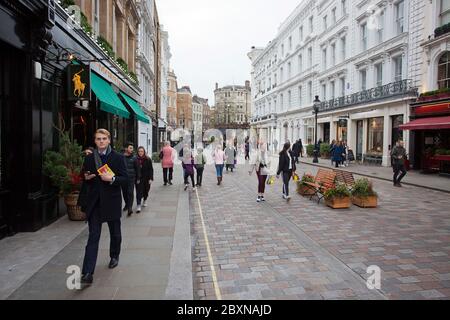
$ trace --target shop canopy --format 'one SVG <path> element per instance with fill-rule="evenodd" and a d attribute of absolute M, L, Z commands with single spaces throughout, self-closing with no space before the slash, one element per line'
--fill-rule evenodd
<path fill-rule="evenodd" d="M 120 94 L 136 115 L 137 119 L 145 123 L 150 123 L 150 121 L 149 119 L 136 101 L 124 93 L 122 92 L 120 92 Z"/>
<path fill-rule="evenodd" d="M 433 130 L 446 129 L 450 129 L 450 116 L 446 116 L 442 117 L 433 117 L 427 118 L 417 119 L 405 124 L 401 125 L 400 128 L 402 130 Z"/>
<path fill-rule="evenodd" d="M 91 73 L 91 87 L 97 97 L 100 101 L 100 109 L 106 112 L 116 115 L 120 116 L 127 119 L 130 117 L 130 114 L 117 95 L 114 91 L 110 84 L 94 73 Z"/>

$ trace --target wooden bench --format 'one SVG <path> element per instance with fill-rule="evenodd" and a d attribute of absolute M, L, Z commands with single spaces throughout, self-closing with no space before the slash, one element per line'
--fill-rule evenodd
<path fill-rule="evenodd" d="M 353 174 L 350 172 L 341 170 L 337 170 L 333 169 L 333 170 L 336 174 L 336 178 L 337 182 L 342 183 L 340 184 L 345 184 L 349 190 L 353 189 L 355 182 L 355 180 Z"/>
<path fill-rule="evenodd" d="M 318 199 L 318 203 L 320 203 L 320 200 L 324 198 L 325 191 L 335 187 L 336 172 L 329 170 L 319 169 L 315 178 L 315 182 L 305 182 L 305 184 L 315 192 L 311 195 L 310 200 L 316 195 Z"/>

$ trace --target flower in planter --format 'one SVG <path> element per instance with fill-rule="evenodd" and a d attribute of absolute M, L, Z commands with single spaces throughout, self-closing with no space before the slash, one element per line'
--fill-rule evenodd
<path fill-rule="evenodd" d="M 304 174 L 300 180 L 298 181 L 298 185 L 301 186 L 306 185 L 306 181 L 308 183 L 314 183 L 315 179 L 315 177 L 310 174 Z"/>
<path fill-rule="evenodd" d="M 357 197 L 364 198 L 372 196 L 377 196 L 377 194 L 373 189 L 373 183 L 366 178 L 361 178 L 363 179 L 357 179 L 352 189 L 351 194 L 352 196 Z"/>
<path fill-rule="evenodd" d="M 336 198 L 341 198 L 350 197 L 350 192 L 345 184 L 338 184 L 333 188 L 329 189 L 325 191 L 324 196 L 326 200 L 332 200 Z"/>

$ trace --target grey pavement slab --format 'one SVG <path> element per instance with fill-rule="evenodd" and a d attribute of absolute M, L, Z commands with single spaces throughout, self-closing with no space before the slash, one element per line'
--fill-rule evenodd
<path fill-rule="evenodd" d="M 93 286 L 80 290 L 69 290 L 66 285 L 67 277 L 66 268 L 72 264 L 81 267 L 88 235 L 87 229 L 81 229 L 73 240 L 59 247 L 59 251 L 48 255 L 48 259 L 37 268 L 30 267 L 31 276 L 18 287 L 7 295 L 8 299 L 34 299 L 43 300 L 48 299 L 103 300 L 134 299 L 138 300 L 165 299 L 169 283 L 169 277 L 174 274 L 183 274 L 171 280 L 172 287 L 176 286 L 185 290 L 181 293 L 175 291 L 170 297 L 174 299 L 188 298 L 188 290 L 192 299 L 192 268 L 190 250 L 185 254 L 186 244 L 190 249 L 190 234 L 188 194 L 182 190 L 181 168 L 176 168 L 174 175 L 174 186 L 162 186 L 162 179 L 159 164 L 155 164 L 155 174 L 156 180 L 152 186 L 147 207 L 139 214 L 134 214 L 130 217 L 123 217 L 122 222 L 123 237 L 122 250 L 118 267 L 112 270 L 108 269 L 107 265 L 109 261 L 109 233 L 107 225 L 103 225 L 99 252 Z M 20 239 L 16 238 L 17 245 L 21 246 Z M 178 258 L 172 257 L 174 250 Z M 185 276 L 188 272 L 190 277 Z M 173 245 L 182 247 L 177 248 Z"/>

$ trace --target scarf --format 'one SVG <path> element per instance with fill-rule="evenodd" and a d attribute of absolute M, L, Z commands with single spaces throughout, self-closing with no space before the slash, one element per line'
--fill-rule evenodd
<path fill-rule="evenodd" d="M 96 150 L 95 148 L 94 153 L 94 158 L 97 170 L 103 166 L 103 162 L 101 158 L 101 156 L 97 148 Z M 108 147 L 105 154 L 105 159 L 107 159 L 107 158 L 112 151 L 111 146 L 108 146 Z"/>
<path fill-rule="evenodd" d="M 146 158 L 145 154 L 142 158 L 139 156 L 137 158 L 139 165 L 140 166 L 142 167 L 146 159 Z"/>

